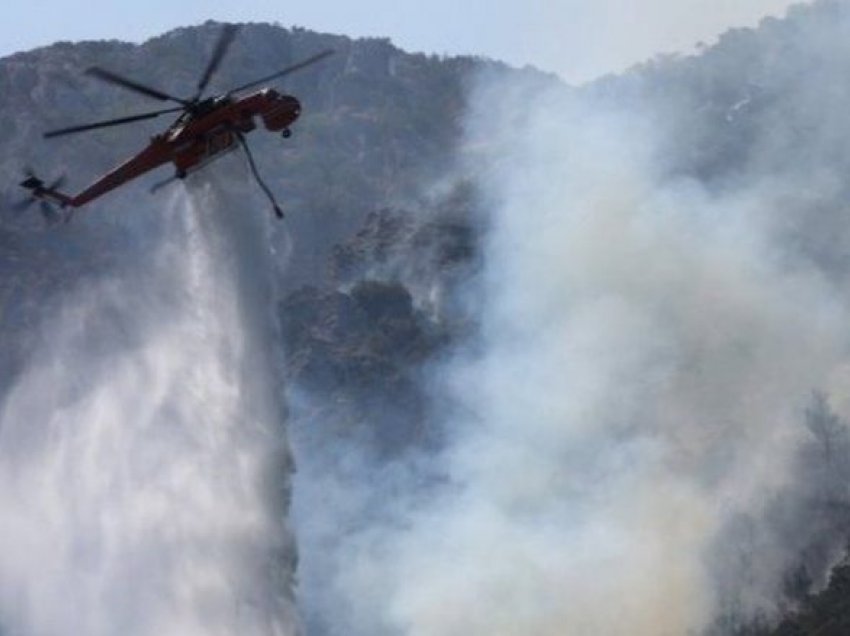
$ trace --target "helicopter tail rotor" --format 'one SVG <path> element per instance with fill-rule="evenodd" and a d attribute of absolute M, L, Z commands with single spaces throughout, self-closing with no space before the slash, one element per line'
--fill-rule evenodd
<path fill-rule="evenodd" d="M 47 185 L 29 167 L 25 171 L 25 179 L 18 184 L 31 192 L 29 195 L 11 205 L 12 210 L 20 213 L 26 211 L 35 203 L 39 203 L 39 211 L 47 224 L 52 225 L 62 220 L 66 221 L 70 219 L 70 215 L 63 215 L 57 208 L 57 204 L 64 207 L 68 198 L 57 190 L 65 183 L 65 176 L 61 175 Z"/>

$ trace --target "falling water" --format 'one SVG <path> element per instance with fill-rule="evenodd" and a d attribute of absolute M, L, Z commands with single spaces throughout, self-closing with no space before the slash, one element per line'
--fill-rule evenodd
<path fill-rule="evenodd" d="M 292 603 L 294 548 L 286 522 L 290 461 L 275 371 L 275 330 L 269 303 L 271 287 L 266 221 L 259 210 L 216 203 L 226 197 L 208 185 L 175 193 L 162 213 L 166 239 L 134 273 L 88 286 L 40 326 L 42 344 L 0 406 L 0 633 L 31 635 L 206 635 L 289 636 L 299 631 Z"/>

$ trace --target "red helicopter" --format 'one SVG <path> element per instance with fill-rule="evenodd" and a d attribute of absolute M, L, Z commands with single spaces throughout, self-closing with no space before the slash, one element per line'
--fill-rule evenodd
<path fill-rule="evenodd" d="M 77 208 L 139 176 L 167 163 L 173 163 L 176 169 L 174 176 L 154 186 L 154 190 L 177 179 L 184 179 L 187 175 L 239 146 L 245 151 L 252 174 L 270 201 L 276 215 L 282 219 L 283 213 L 272 193 L 260 176 L 244 135 L 256 128 L 255 117 L 259 117 L 267 130 L 281 132 L 285 139 L 291 135 L 290 126 L 301 114 L 301 105 L 295 97 L 266 88 L 238 98 L 236 94 L 307 67 L 332 54 L 333 50 L 324 50 L 304 60 L 265 77 L 244 84 L 217 96 L 204 98 L 203 93 L 229 48 L 238 30 L 237 25 L 224 25 L 209 61 L 199 81 L 195 95 L 189 99 L 178 98 L 99 67 L 88 68 L 86 74 L 161 101 L 173 101 L 180 106 L 103 121 L 54 130 L 44 133 L 45 139 L 154 118 L 167 113 L 181 112 L 180 117 L 162 133 L 154 136 L 147 147 L 103 176 L 81 192 L 72 196 L 58 191 L 63 179 L 47 185 L 30 171 L 20 185 L 30 191 L 31 195 L 16 207 L 27 207 L 36 201 L 41 201 L 45 215 L 49 218 L 47 202 L 57 203 L 63 208 Z"/>

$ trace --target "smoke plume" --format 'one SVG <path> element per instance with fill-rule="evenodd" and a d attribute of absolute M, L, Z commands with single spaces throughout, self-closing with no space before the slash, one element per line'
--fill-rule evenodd
<path fill-rule="evenodd" d="M 292 604 L 293 544 L 285 520 L 290 463 L 272 357 L 277 336 L 269 314 L 270 272 L 264 223 L 258 210 L 221 204 L 224 194 L 205 185 L 192 195 L 176 194 L 162 214 L 162 245 L 122 277 L 108 277 L 75 293 L 60 312 L 41 321 L 42 344 L 4 400 L 0 419 L 0 631 L 11 634 L 166 635 L 234 634 L 288 636 L 298 632 Z"/>
<path fill-rule="evenodd" d="M 442 414 L 447 446 L 433 461 L 440 476 L 426 483 L 401 467 L 388 488 L 383 476 L 367 483 L 385 498 L 371 525 L 347 522 L 332 580 L 348 633 L 447 636 L 488 633 L 508 636 L 729 634 L 735 624 L 774 616 L 794 600 L 788 581 L 803 570 L 806 590 L 821 583 L 846 543 L 845 525 L 827 509 L 847 506 L 848 334 L 848 267 L 838 251 L 848 227 L 841 168 L 846 164 L 846 127 L 836 116 L 847 105 L 844 88 L 819 101 L 824 82 L 841 70 L 830 65 L 815 76 L 799 70 L 826 60 L 847 13 L 825 2 L 816 13 L 802 15 L 797 30 L 771 23 L 764 32 L 788 38 L 796 66 L 759 67 L 761 85 L 736 85 L 746 92 L 706 94 L 669 80 L 686 65 L 654 78 L 665 90 L 640 99 L 611 99 L 605 89 L 577 91 L 516 77 L 482 77 L 473 94 L 467 120 L 467 169 L 485 201 L 484 268 L 477 280 L 476 332 L 438 369 L 433 401 Z M 733 76 L 755 49 L 751 34 L 736 34 L 692 69 L 698 86 L 719 64 Z M 742 137 L 724 154 L 723 135 Z M 342 488 L 365 498 L 348 480 Z"/>
<path fill-rule="evenodd" d="M 444 461 L 451 485 L 414 514 L 409 528 L 396 536 L 386 557 L 393 581 L 416 581 L 387 591 L 386 616 L 404 634 L 689 634 L 706 629 L 717 610 L 718 591 L 711 561 L 727 546 L 716 546 L 735 515 L 759 513 L 794 477 L 795 451 L 806 433 L 801 418 L 814 388 L 829 387 L 846 366 L 848 308 L 819 271 L 800 262 L 789 265 L 787 251 L 773 240 L 770 214 L 776 202 L 755 183 L 736 191 L 709 192 L 696 181 L 665 176 L 655 152 L 660 135 L 648 118 L 554 92 L 537 95 L 521 109 L 514 86 L 484 86 L 470 120 L 472 138 L 492 141 L 479 179 L 493 206 L 487 240 L 480 336 L 471 352 L 449 365 L 449 396 L 466 415 L 450 423 L 457 436 Z M 747 592 L 756 602 L 773 598 L 778 580 L 755 576 Z M 778 577 L 788 563 L 779 562 L 772 576 Z M 796 556 L 763 554 L 765 560 Z"/>

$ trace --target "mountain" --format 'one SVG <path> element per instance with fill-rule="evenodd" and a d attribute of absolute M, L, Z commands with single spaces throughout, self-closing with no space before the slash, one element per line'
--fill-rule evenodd
<path fill-rule="evenodd" d="M 479 287 L 472 283 L 481 272 L 488 235 L 488 195 L 476 180 L 475 156 L 492 151 L 490 139 L 476 139 L 468 124 L 469 101 L 482 84 L 519 86 L 520 101 L 496 94 L 523 120 L 523 99 L 530 106 L 554 92 L 622 111 L 639 111 L 665 132 L 657 152 L 666 178 L 714 192 L 731 192 L 747 183 L 783 190 L 781 221 L 775 229 L 789 247 L 780 257 L 814 266 L 830 284 L 840 285 L 849 271 L 846 179 L 850 162 L 848 25 L 850 10 L 844 2 L 824 0 L 792 9 L 785 19 L 766 18 L 756 29 L 734 29 L 696 55 L 663 57 L 576 89 L 533 69 L 516 70 L 490 60 L 408 54 L 384 39 L 357 39 L 265 24 L 244 24 L 211 89 L 222 89 L 267 74 L 328 47 L 337 51 L 330 59 L 285 81 L 283 88 L 300 98 L 305 109 L 289 141 L 258 133 L 250 138 L 262 172 L 283 203 L 288 218 L 272 237 L 280 262 L 278 315 L 284 340 L 281 360 L 286 376 L 293 439 L 306 460 L 308 478 L 312 459 L 347 476 L 347 458 L 356 457 L 377 474 L 446 450 L 440 419 L 447 405 L 435 403 L 433 369 L 460 349 L 477 346 Z M 73 290 L 140 260 L 163 236 L 145 216 L 167 198 L 145 192 L 159 177 L 147 177 L 83 210 L 71 224 L 43 232 L 38 216 L 11 213 L 22 168 L 31 164 L 48 178 L 66 172 L 74 190 L 134 151 L 168 121 L 164 119 L 49 141 L 40 139 L 41 130 L 147 110 L 143 97 L 87 79 L 83 69 L 98 63 L 179 96 L 191 91 L 220 28 L 213 23 L 175 30 L 139 45 L 115 42 L 60 43 L 0 60 L 0 180 L 9 186 L 0 189 L 0 321 L 5 338 L 0 353 L 0 387 L 11 385 L 38 336 L 29 329 L 37 318 L 56 309 Z M 714 634 L 843 634 L 848 621 L 846 565 L 838 565 L 827 580 L 824 571 L 837 560 L 831 548 L 848 541 L 846 489 L 823 495 L 843 471 L 837 459 L 832 473 L 810 471 L 803 501 L 814 529 L 795 542 L 766 532 L 746 549 L 751 569 L 778 544 L 793 544 L 800 562 L 782 575 L 787 584 L 761 616 L 739 615 L 733 585 L 714 624 Z M 314 541 L 301 530 L 306 623 L 313 635 L 344 633 L 326 611 L 336 597 L 319 598 L 332 571 L 319 553 L 340 540 L 325 526 Z M 243 182 L 219 170 L 214 176 L 249 205 L 264 205 Z M 821 464 L 824 429 L 809 426 L 803 452 Z M 830 435 L 846 440 L 846 423 L 825 406 L 817 421 L 835 421 Z M 343 520 L 355 528 L 370 517 L 353 513 Z M 755 512 L 740 525 L 765 530 Z M 842 441 L 833 451 L 850 460 L 850 448 Z M 780 499 L 769 513 L 784 520 Z"/>

